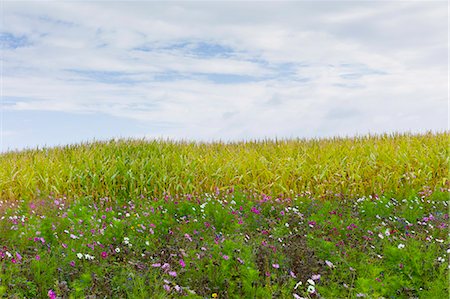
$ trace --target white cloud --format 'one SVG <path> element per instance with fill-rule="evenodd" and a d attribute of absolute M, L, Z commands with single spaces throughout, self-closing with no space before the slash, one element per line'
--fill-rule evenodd
<path fill-rule="evenodd" d="M 123 2 L 4 2 L 4 31 L 16 37 L 25 37 L 26 46 L 6 48 L 3 53 L 4 61 L 3 95 L 16 100 L 6 105 L 6 111 L 44 110 L 83 113 L 102 113 L 146 123 L 161 122 L 172 124 L 164 133 L 173 138 L 231 139 L 259 137 L 295 137 L 404 130 L 423 131 L 428 129 L 441 130 L 446 128 L 447 72 L 447 11 L 445 2 L 311 2 L 259 3 L 191 2 L 187 3 Z M 225 53 L 214 53 L 220 46 L 230 50 Z M 200 48 L 205 45 L 219 45 L 216 49 Z"/>

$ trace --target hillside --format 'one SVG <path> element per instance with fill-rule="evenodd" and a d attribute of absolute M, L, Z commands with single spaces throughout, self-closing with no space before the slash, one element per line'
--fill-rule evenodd
<path fill-rule="evenodd" d="M 444 133 L 416 135 L 406 134 L 306 140 L 268 140 L 230 143 L 207 143 L 131 140 L 97 142 L 54 148 L 5 153 L 0 156 L 0 189 L 2 199 L 31 199 L 39 194 L 71 197 L 90 196 L 94 198 L 105 196 L 120 196 L 131 197 L 143 194 L 157 197 L 163 194 L 197 194 L 233 188 L 274 195 L 282 194 L 286 196 L 300 194 L 311 194 L 317 197 L 332 197 L 336 195 L 352 197 L 374 194 L 394 194 L 398 196 L 408 196 L 418 192 L 448 188 L 449 162 L 449 132 Z"/>

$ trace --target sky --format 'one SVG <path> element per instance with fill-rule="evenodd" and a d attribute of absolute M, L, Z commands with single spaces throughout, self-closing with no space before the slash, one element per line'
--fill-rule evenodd
<path fill-rule="evenodd" d="M 177 140 L 226 141 L 271 138 L 304 138 L 359 135 L 373 133 L 443 131 L 448 129 L 448 1 L 321 1 L 261 2 L 211 1 L 183 2 L 125 1 L 7 1 L 2 1 L 0 34 L 2 69 L 1 80 L 1 151 L 59 145 L 115 138 L 160 138 Z"/>

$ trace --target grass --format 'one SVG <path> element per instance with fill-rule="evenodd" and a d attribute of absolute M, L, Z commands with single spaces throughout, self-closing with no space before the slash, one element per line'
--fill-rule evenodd
<path fill-rule="evenodd" d="M 448 224 L 449 184 L 448 133 L 420 135 L 403 134 L 315 140 L 292 140 L 237 143 L 199 143 L 126 140 L 86 144 L 59 148 L 5 153 L 0 157 L 0 297 L 9 298 L 289 298 L 448 298 L 449 253 Z"/>
<path fill-rule="evenodd" d="M 229 143 L 206 143 L 130 140 L 99 142 L 48 149 L 6 153 L 0 156 L 0 181 L 1 199 L 31 199 L 40 194 L 51 194 L 73 198 L 82 196 L 101 197 L 131 197 L 146 194 L 161 196 L 165 194 L 202 194 L 217 189 L 226 190 L 232 187 L 273 195 L 282 193 L 288 195 L 310 193 L 320 197 L 334 197 L 337 193 L 351 198 L 371 194 L 392 194 L 396 196 L 411 196 L 426 188 L 434 190 L 448 186 L 450 134 L 446 132 L 437 134 L 430 133 L 421 135 L 402 134 L 341 138 L 305 140 L 272 140 Z"/>

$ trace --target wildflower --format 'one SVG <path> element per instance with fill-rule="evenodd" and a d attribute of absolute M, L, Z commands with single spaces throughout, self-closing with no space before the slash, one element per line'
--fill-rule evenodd
<path fill-rule="evenodd" d="M 38 262 L 40 259 L 41 259 L 39 255 L 36 255 L 35 258 Z"/>
<path fill-rule="evenodd" d="M 327 260 L 325 262 L 328 267 L 331 268 L 335 268 L 334 264 L 331 262 Z"/>
<path fill-rule="evenodd" d="M 446 260 L 444 258 L 440 257 L 439 258 L 438 256 L 437 261 L 442 263 Z"/>
<path fill-rule="evenodd" d="M 240 258 L 238 256 L 237 260 L 239 263 L 244 264 L 244 261 Z"/>
<path fill-rule="evenodd" d="M 146 246 L 149 246 L 150 245 L 149 241 L 147 241 L 145 242 Z"/>
<path fill-rule="evenodd" d="M 120 248 L 115 248 L 115 252 L 118 253 L 120 252 Z"/>
<path fill-rule="evenodd" d="M 171 288 L 170 287 L 170 286 L 165 284 L 163 287 L 167 292 L 169 292 Z"/>
<path fill-rule="evenodd" d="M 319 274 L 315 274 L 317 275 L 312 275 L 311 279 L 312 277 L 312 281 L 313 279 L 315 281 L 320 280 L 321 275 Z"/>
<path fill-rule="evenodd" d="M 276 269 L 279 269 L 279 264 L 272 264 L 272 267 Z"/>
<path fill-rule="evenodd" d="M 86 260 L 94 260 L 95 257 L 88 254 L 86 254 L 84 255 Z"/>
<path fill-rule="evenodd" d="M 174 288 L 177 292 L 181 292 L 182 288 L 178 285 L 175 285 Z"/>
<path fill-rule="evenodd" d="M 107 256 L 107 254 L 104 250 L 102 253 L 101 251 L 101 256 L 102 258 L 106 258 Z"/>
<path fill-rule="evenodd" d="M 404 244 L 400 243 L 398 246 L 399 249 L 402 249 L 406 246 Z"/>
<path fill-rule="evenodd" d="M 165 263 L 161 266 L 161 270 L 162 268 L 165 272 L 166 271 L 170 269 L 170 264 L 166 263 Z"/>
<path fill-rule="evenodd" d="M 294 287 L 294 289 L 298 289 L 297 288 L 302 285 L 302 281 L 299 281 Z"/>
<path fill-rule="evenodd" d="M 83 258 L 83 254 L 81 253 L 77 253 L 77 255 L 78 259 L 82 259 Z"/>
<path fill-rule="evenodd" d="M 303 297 L 300 297 L 298 294 L 294 293 L 293 292 L 293 297 L 296 299 L 307 299 Z"/>
<path fill-rule="evenodd" d="M 212 296 L 212 298 L 218 298 L 218 294 L 216 293 L 214 293 L 210 296 Z"/>
<path fill-rule="evenodd" d="M 183 259 L 179 259 L 181 260 L 179 262 L 181 266 L 183 269 L 186 265 Z"/>
<path fill-rule="evenodd" d="M 48 295 L 49 299 L 56 299 L 56 293 L 51 289 L 48 291 Z"/>
<path fill-rule="evenodd" d="M 70 266 L 75 267 L 75 263 L 76 262 L 72 261 L 68 264 L 70 264 Z"/>
<path fill-rule="evenodd" d="M 380 233 L 378 234 L 379 238 L 384 239 L 384 237 L 382 233 Z"/>
<path fill-rule="evenodd" d="M 307 289 L 307 292 L 311 294 L 315 292 L 315 287 L 313 285 L 309 285 Z"/>
<path fill-rule="evenodd" d="M 285 225 L 288 229 L 289 227 L 289 223 L 285 223 Z"/>
<path fill-rule="evenodd" d="M 229 258 L 229 256 L 227 255 L 223 255 L 223 258 L 226 260 L 230 259 Z"/>
<path fill-rule="evenodd" d="M 17 262 L 15 258 L 12 258 L 11 261 L 13 264 L 16 264 Z"/>
<path fill-rule="evenodd" d="M 169 271 L 168 274 L 173 277 L 176 277 L 177 275 L 178 274 L 174 271 Z"/>
<path fill-rule="evenodd" d="M 18 261 L 21 261 L 22 260 L 22 256 L 18 253 L 16 251 L 16 256 Z"/>
<path fill-rule="evenodd" d="M 307 280 L 307 281 L 310 285 L 314 286 L 315 284 L 314 280 L 310 279 Z"/>
<path fill-rule="evenodd" d="M 161 263 L 155 263 L 150 265 L 153 267 L 161 267 Z"/>
<path fill-rule="evenodd" d="M 289 272 L 289 273 L 292 278 L 296 278 L 296 276 L 294 272 L 292 271 Z"/>

